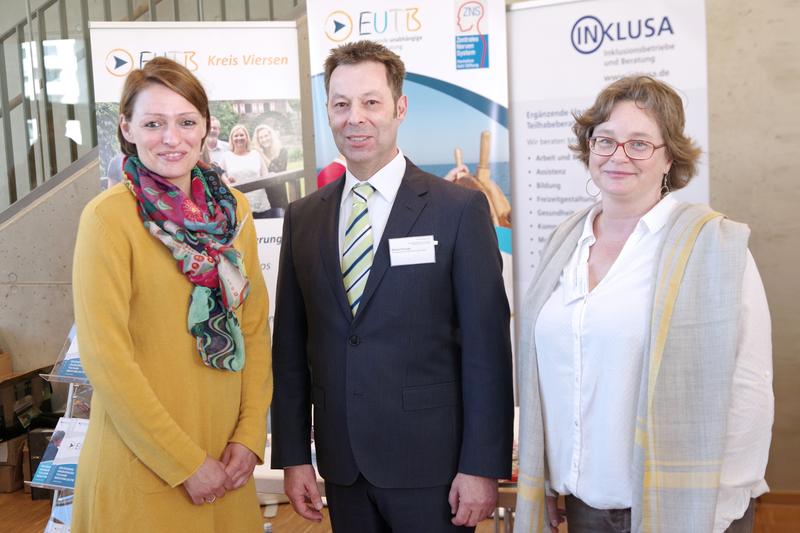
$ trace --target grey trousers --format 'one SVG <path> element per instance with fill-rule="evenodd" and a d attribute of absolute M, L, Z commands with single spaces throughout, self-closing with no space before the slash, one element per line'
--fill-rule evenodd
<path fill-rule="evenodd" d="M 569 533 L 631 533 L 631 509 L 617 509 L 605 510 L 593 508 L 574 496 L 569 495 L 565 497 L 567 525 Z M 727 528 L 726 533 L 751 533 L 753 529 L 755 510 L 755 500 L 751 500 L 746 512 L 741 518 L 736 520 Z"/>

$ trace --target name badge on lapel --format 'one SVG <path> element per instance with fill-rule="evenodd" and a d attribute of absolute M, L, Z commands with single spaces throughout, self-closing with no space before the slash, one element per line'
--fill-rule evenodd
<path fill-rule="evenodd" d="M 424 236 L 419 236 L 389 239 L 390 263 L 392 267 L 398 266 L 435 263 L 435 246 L 439 243 L 434 240 L 433 234 Z"/>

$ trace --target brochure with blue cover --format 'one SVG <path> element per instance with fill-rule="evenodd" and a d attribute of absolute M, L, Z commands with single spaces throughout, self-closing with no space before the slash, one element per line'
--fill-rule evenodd
<path fill-rule="evenodd" d="M 55 489 L 74 489 L 76 471 L 81 448 L 88 428 L 89 421 L 85 419 L 71 418 L 60 418 L 30 485 L 39 487 Z"/>
<path fill-rule="evenodd" d="M 67 381 L 86 382 L 87 378 L 81 364 L 79 352 L 79 345 L 75 325 L 73 324 L 67 340 L 65 344 L 65 349 L 54 366 L 49 377 L 54 381 Z"/>

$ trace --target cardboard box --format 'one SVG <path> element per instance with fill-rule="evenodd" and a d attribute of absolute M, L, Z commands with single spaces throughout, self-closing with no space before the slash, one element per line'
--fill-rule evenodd
<path fill-rule="evenodd" d="M 5 493 L 14 492 L 23 487 L 22 466 L 21 464 L 17 465 L 0 465 L 0 493 Z"/>
<path fill-rule="evenodd" d="M 12 365 L 11 354 L 0 351 L 0 380 L 2 380 L 6 377 L 12 374 Z"/>
<path fill-rule="evenodd" d="M 27 441 L 27 435 L 23 435 L 6 441 L 0 442 L 0 492 L 13 492 L 23 487 L 23 473 L 22 469 L 23 455 L 23 447 Z"/>
<path fill-rule="evenodd" d="M 43 368 L 21 373 L 15 373 L 0 379 L 0 439 L 9 436 L 15 426 L 19 426 L 16 435 L 25 429 L 18 421 L 14 410 L 16 402 L 30 394 L 33 407 L 39 408 L 50 389 L 44 379 L 40 377 L 41 373 L 49 372 L 50 367 Z"/>
<path fill-rule="evenodd" d="M 28 435 L 21 435 L 18 437 L 0 442 L 0 492 L 13 492 L 23 487 L 22 474 L 22 449 L 28 441 Z"/>
<path fill-rule="evenodd" d="M 0 465 L 5 466 L 17 466 L 22 464 L 22 459 L 23 447 L 27 441 L 27 435 L 22 435 L 12 439 L 0 442 Z"/>

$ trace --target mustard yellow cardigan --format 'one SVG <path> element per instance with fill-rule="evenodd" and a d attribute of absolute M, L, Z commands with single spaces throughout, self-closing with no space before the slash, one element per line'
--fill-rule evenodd
<path fill-rule="evenodd" d="M 201 363 L 193 337 L 186 328 L 191 284 L 179 270 L 168 249 L 145 230 L 133 196 L 121 183 L 100 194 L 85 207 L 80 222 L 73 266 L 74 306 L 82 363 L 94 389 L 90 424 L 79 462 L 74 503 L 72 531 L 76 533 L 169 532 L 262 532 L 262 523 L 252 478 L 244 487 L 209 505 L 193 506 L 181 484 L 201 466 L 207 454 L 219 460 L 228 442 L 240 442 L 263 460 L 266 435 L 266 417 L 272 393 L 271 355 L 268 326 L 268 297 L 259 262 L 255 229 L 251 215 L 234 245 L 241 252 L 251 286 L 249 297 L 237 313 L 245 340 L 246 358 L 244 371 L 236 373 L 208 368 Z M 250 211 L 245 196 L 234 190 L 238 202 L 237 221 Z"/>

